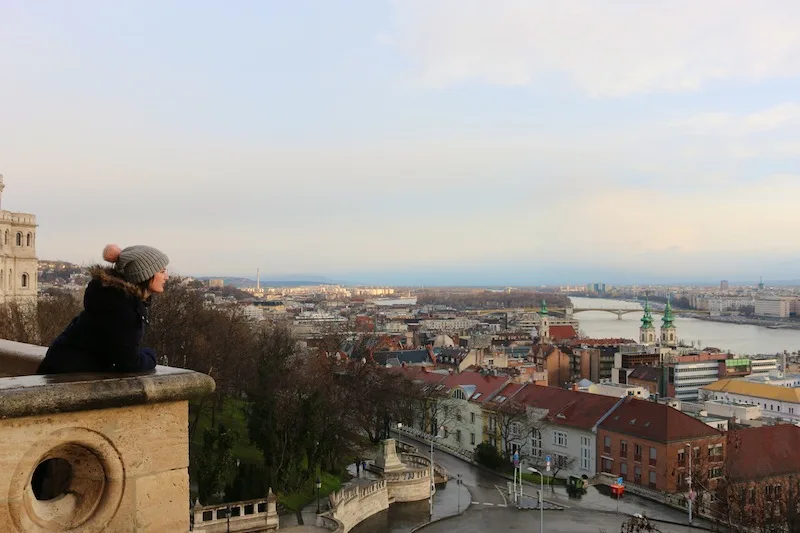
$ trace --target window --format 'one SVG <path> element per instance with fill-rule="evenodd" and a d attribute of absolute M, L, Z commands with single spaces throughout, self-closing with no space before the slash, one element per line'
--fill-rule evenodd
<path fill-rule="evenodd" d="M 775 485 L 774 488 L 774 497 L 776 500 L 780 500 L 782 495 L 782 486 L 780 485 Z"/>
<path fill-rule="evenodd" d="M 755 504 L 756 498 L 756 490 L 753 486 L 749 490 L 749 503 L 751 504 Z"/>
<path fill-rule="evenodd" d="M 26 241 L 28 247 L 31 247 L 32 243 L 32 234 L 28 232 Z"/>
<path fill-rule="evenodd" d="M 607 458 L 603 458 L 601 462 L 602 462 L 602 470 L 603 472 L 612 473 L 613 466 L 613 462 L 612 460 Z"/>
<path fill-rule="evenodd" d="M 623 458 L 627 458 L 628 446 L 627 441 L 621 440 L 620 443 L 620 457 Z"/>
<path fill-rule="evenodd" d="M 471 433 L 470 436 L 470 443 L 471 445 L 475 445 L 476 441 L 475 433 Z"/>
<path fill-rule="evenodd" d="M 521 427 L 519 423 L 518 422 L 514 422 L 513 424 L 512 422 L 510 429 L 510 433 L 512 438 L 518 438 L 521 434 Z"/>
<path fill-rule="evenodd" d="M 722 471 L 723 471 L 722 467 L 713 467 L 709 469 L 709 477 L 710 479 L 714 479 L 722 477 Z"/>
<path fill-rule="evenodd" d="M 456 399 L 465 400 L 466 400 L 466 396 L 462 389 L 456 388 L 453 393 L 452 397 Z"/>
<path fill-rule="evenodd" d="M 461 442 L 461 431 L 462 430 L 458 429 L 456 431 L 456 440 L 457 442 Z"/>
<path fill-rule="evenodd" d="M 709 457 L 721 457 L 723 452 L 723 445 L 721 444 L 717 444 L 715 445 L 709 445 L 708 447 L 708 451 Z"/>
<path fill-rule="evenodd" d="M 628 472 L 627 463 L 621 463 L 619 473 L 620 477 L 622 477 L 624 481 L 627 481 L 627 476 Z"/>
<path fill-rule="evenodd" d="M 604 439 L 604 452 L 607 453 L 611 453 L 611 440 L 610 436 L 605 436 Z"/>
<path fill-rule="evenodd" d="M 555 432 L 554 433 L 554 444 L 558 446 L 565 447 L 567 446 L 567 434 L 563 432 L 557 431 Z"/>
<path fill-rule="evenodd" d="M 693 450 L 693 459 L 699 459 L 700 457 L 700 448 L 698 447 L 694 447 Z"/>
<path fill-rule="evenodd" d="M 21 287 L 23 288 L 27 288 L 28 286 L 29 277 L 27 273 L 23 273 L 22 275 L 21 282 Z"/>
<path fill-rule="evenodd" d="M 497 446 L 497 440 L 495 436 L 490 436 L 488 441 L 491 446 L 496 448 Z"/>
<path fill-rule="evenodd" d="M 474 411 L 473 413 L 470 413 L 470 422 L 471 424 L 475 424 L 476 419 Z"/>
<path fill-rule="evenodd" d="M 533 457 L 542 457 L 542 435 L 540 429 L 532 429 L 532 443 L 531 441 L 532 448 L 532 453 Z"/>
<path fill-rule="evenodd" d="M 685 453 L 683 449 L 679 449 L 677 455 L 678 466 L 685 466 L 686 462 L 685 455 Z"/>
<path fill-rule="evenodd" d="M 460 412 L 459 411 L 456 415 L 456 420 L 459 422 L 463 421 L 462 420 L 462 416 Z"/>
<path fill-rule="evenodd" d="M 581 469 L 586 471 L 592 470 L 591 465 L 591 440 L 589 437 L 585 437 L 581 436 Z"/>
<path fill-rule="evenodd" d="M 657 484 L 657 476 L 656 471 L 649 471 L 649 487 L 652 488 L 656 488 Z"/>
<path fill-rule="evenodd" d="M 19 231 L 16 235 L 16 245 L 18 246 L 22 246 L 22 233 L 20 232 Z"/>
<path fill-rule="evenodd" d="M 649 465 L 652 466 L 656 466 L 657 462 L 657 449 L 653 447 L 650 447 Z"/>
<path fill-rule="evenodd" d="M 634 483 L 639 484 L 641 484 L 642 478 L 642 472 L 641 467 L 635 466 L 634 471 Z"/>
<path fill-rule="evenodd" d="M 493 415 L 489 417 L 488 426 L 489 432 L 494 433 L 496 430 L 496 419 Z"/>
<path fill-rule="evenodd" d="M 642 446 L 638 444 L 635 444 L 634 455 L 634 461 L 637 462 L 641 462 L 642 458 Z"/>
<path fill-rule="evenodd" d="M 765 486 L 765 495 L 767 499 L 771 499 L 773 495 L 773 486 L 769 485 Z"/>

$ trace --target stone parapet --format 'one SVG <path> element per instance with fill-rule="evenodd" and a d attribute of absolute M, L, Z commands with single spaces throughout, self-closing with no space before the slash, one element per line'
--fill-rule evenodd
<path fill-rule="evenodd" d="M 262 533 L 278 529 L 279 521 L 277 510 L 277 500 L 271 490 L 266 498 L 220 505 L 206 506 L 195 505 L 193 516 L 193 533 L 224 533 L 230 531 L 246 531 L 250 533 Z"/>
<path fill-rule="evenodd" d="M 85 533 L 139 533 L 184 532 L 189 530 L 188 429 L 188 398 L 214 391 L 214 382 L 210 377 L 187 370 L 161 367 L 150 373 L 135 375 L 103 375 L 99 374 L 44 376 L 19 375 L 34 370 L 44 353 L 43 348 L 2 341 L 0 345 L 0 373 L 15 376 L 0 378 L 0 442 L 14 444 L 0 447 L 0 531 L 14 533 L 80 532 Z"/>

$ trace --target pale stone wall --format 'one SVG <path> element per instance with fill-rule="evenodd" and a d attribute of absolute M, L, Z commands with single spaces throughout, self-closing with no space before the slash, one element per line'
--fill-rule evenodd
<path fill-rule="evenodd" d="M 55 376 L 24 376 L 0 378 L 0 442 L 7 444 L 0 448 L 0 530 L 4 533 L 49 533 L 67 531 L 86 533 L 140 533 L 187 532 L 189 527 L 188 433 L 188 398 L 213 391 L 214 385 L 210 377 L 187 370 L 158 367 L 154 372 L 140 375 L 83 374 Z M 36 348 L 2 351 L 7 342 L 0 345 L 0 374 L 18 375 L 28 362 L 36 363 Z M 37 469 L 45 473 L 43 484 L 31 482 Z"/>
<path fill-rule="evenodd" d="M 367 518 L 389 508 L 389 500 L 387 484 L 385 480 L 380 480 L 366 487 L 358 487 L 344 490 L 329 496 L 332 510 L 332 517 L 342 523 L 344 529 L 343 533 L 346 533 L 356 525 Z"/>
<path fill-rule="evenodd" d="M 38 263 L 36 255 L 36 216 L 29 214 L 0 210 L 0 303 L 15 300 L 27 302 L 35 301 L 38 284 Z M 2 194 L 2 175 L 0 175 L 0 194 Z"/>

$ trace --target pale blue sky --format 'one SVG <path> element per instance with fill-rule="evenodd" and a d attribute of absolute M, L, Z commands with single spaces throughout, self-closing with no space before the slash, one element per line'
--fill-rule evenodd
<path fill-rule="evenodd" d="M 7 184 L 3 208 L 37 213 L 39 220 L 39 256 L 82 262 L 96 261 L 105 242 L 156 244 L 170 254 L 175 271 L 196 275 L 244 275 L 260 266 L 265 277 L 307 273 L 362 282 L 512 284 L 589 281 L 798 278 L 797 201 L 800 195 L 800 4 L 792 1 L 577 1 L 555 4 L 546 0 L 180 1 L 0 1 L 0 170 Z"/>

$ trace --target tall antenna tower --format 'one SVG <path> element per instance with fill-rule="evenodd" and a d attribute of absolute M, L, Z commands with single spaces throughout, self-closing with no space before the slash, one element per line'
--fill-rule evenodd
<path fill-rule="evenodd" d="M 259 292 L 260 292 L 260 268 L 257 268 L 257 282 L 256 291 Z"/>

